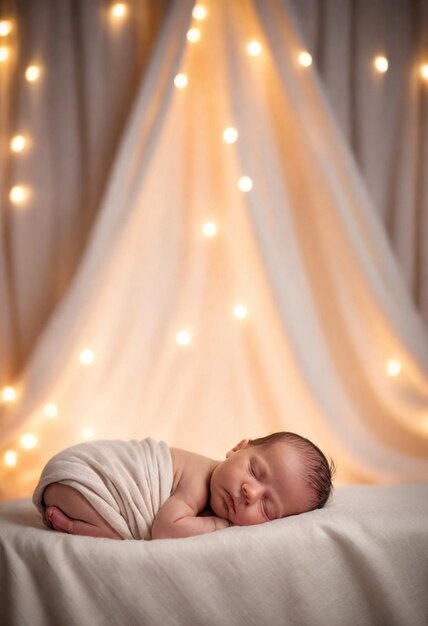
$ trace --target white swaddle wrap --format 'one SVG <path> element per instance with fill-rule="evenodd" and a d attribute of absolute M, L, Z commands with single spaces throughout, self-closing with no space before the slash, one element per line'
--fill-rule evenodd
<path fill-rule="evenodd" d="M 162 504 L 167 500 L 171 493 L 173 482 L 173 469 L 170 451 L 166 443 L 147 438 L 141 441 L 126 441 L 107 440 L 83 443 L 69 448 L 54 456 L 45 466 L 33 496 L 33 502 L 43 516 L 44 512 L 43 493 L 46 487 L 53 482 L 60 482 L 79 491 L 106 521 L 125 539 L 150 539 L 153 521 Z"/>

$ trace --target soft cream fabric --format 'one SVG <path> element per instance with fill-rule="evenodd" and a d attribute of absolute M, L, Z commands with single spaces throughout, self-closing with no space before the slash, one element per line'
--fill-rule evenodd
<path fill-rule="evenodd" d="M 170 451 L 166 443 L 147 438 L 141 441 L 106 441 L 88 442 L 66 449 L 49 461 L 43 471 L 33 497 L 33 502 L 43 517 L 45 509 L 43 495 L 45 489 L 50 483 L 59 482 L 72 487 L 84 496 L 87 500 L 104 519 L 112 527 L 125 539 L 150 539 L 153 521 L 160 508 L 171 494 L 173 479 L 173 469 Z"/>
<path fill-rule="evenodd" d="M 383 228 L 346 142 L 339 132 L 314 70 L 302 68 L 296 60 L 302 45 L 289 14 L 275 1 L 208 2 L 208 18 L 200 23 L 201 41 L 191 45 L 186 40 L 194 2 L 183 0 L 172 5 L 134 104 L 88 246 L 74 281 L 43 334 L 17 385 L 18 401 L 4 410 L 2 448 L 20 452 L 16 468 L 0 467 L 2 499 L 31 493 L 44 463 L 53 453 L 86 437 L 128 439 L 149 436 L 220 459 L 243 437 L 256 437 L 275 430 L 293 430 L 311 438 L 337 461 L 339 481 L 398 482 L 428 479 L 428 341 L 426 331 L 409 295 Z M 40 444 L 29 452 L 20 449 L 19 436 L 34 431 Z M 236 126 L 240 134 L 236 144 L 225 144 L 222 133 L 227 126 Z M 246 42 L 258 38 L 264 51 L 258 58 L 247 55 Z M 213 219 L 219 228 L 212 240 L 201 235 L 202 224 Z M 400 359 L 402 371 L 397 378 L 386 375 L 388 359 Z M 176 333 L 185 328 L 193 335 L 188 347 L 176 344 Z M 90 347 L 96 356 L 91 366 L 81 365 L 78 354 Z M 189 76 L 187 89 L 175 89 L 173 79 L 180 70 Z M 254 187 L 245 194 L 237 188 L 241 176 L 250 176 Z M 60 413 L 54 420 L 44 415 L 47 402 L 55 402 Z M 242 303 L 249 309 L 245 320 L 233 316 L 233 306 Z"/>
<path fill-rule="evenodd" d="M 29 499 L 0 504 L 0 612 L 4 626 L 57 626 L 92 626 L 149 624 L 153 626 L 205 625 L 254 626 L 329 626 L 343 624 L 351 626 L 426 626 L 428 619 L 428 596 L 426 592 L 428 573 L 428 487 L 420 485 L 386 487 L 346 487 L 338 489 L 325 509 L 252 527 L 234 527 L 200 537 L 143 542 L 86 538 L 56 533 L 46 528 Z"/>

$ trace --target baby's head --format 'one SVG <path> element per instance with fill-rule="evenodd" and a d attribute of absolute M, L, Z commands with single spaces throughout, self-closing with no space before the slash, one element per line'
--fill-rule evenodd
<path fill-rule="evenodd" d="M 210 505 L 216 515 L 225 518 L 238 525 L 251 525 L 320 508 L 327 502 L 332 489 L 333 463 L 329 463 L 320 449 L 309 440 L 294 433 L 280 432 L 253 440 L 244 440 L 227 453 L 226 460 L 218 464 L 212 473 L 210 485 Z"/>

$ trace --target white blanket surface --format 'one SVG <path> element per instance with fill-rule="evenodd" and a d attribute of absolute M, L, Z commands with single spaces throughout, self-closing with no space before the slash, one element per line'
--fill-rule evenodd
<path fill-rule="evenodd" d="M 153 541 L 120 541 L 74 536 L 57 533 L 45 527 L 30 500 L 16 500 L 0 505 L 0 621 L 3 626 L 95 626 L 99 625 L 268 626 L 427 626 L 428 619 L 428 485 L 418 484 L 392 487 L 358 486 L 337 488 L 332 500 L 324 509 L 252 527 L 233 527 L 204 536 Z"/>
<path fill-rule="evenodd" d="M 141 441 L 125 441 L 107 440 L 85 443 L 70 447 L 53 457 L 45 467 L 33 496 L 33 502 L 44 516 L 43 492 L 48 485 L 55 482 L 60 482 L 78 490 L 111 526 L 125 539 L 150 539 L 152 524 L 157 513 L 162 505 L 170 495 L 173 483 L 173 467 L 169 447 L 164 443 L 148 438 Z"/>

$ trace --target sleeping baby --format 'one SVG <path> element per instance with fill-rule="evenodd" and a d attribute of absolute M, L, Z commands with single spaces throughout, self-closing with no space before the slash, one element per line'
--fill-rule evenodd
<path fill-rule="evenodd" d="M 282 432 L 253 440 L 243 440 L 228 452 L 223 462 L 177 448 L 170 448 L 164 443 L 149 438 L 141 441 L 107 441 L 89 442 L 68 448 L 51 459 L 44 469 L 33 498 L 47 525 L 57 531 L 77 535 L 118 539 L 156 539 L 186 537 L 209 533 L 235 525 L 243 526 L 258 524 L 323 507 L 331 494 L 334 466 L 312 442 L 294 433 Z"/>

